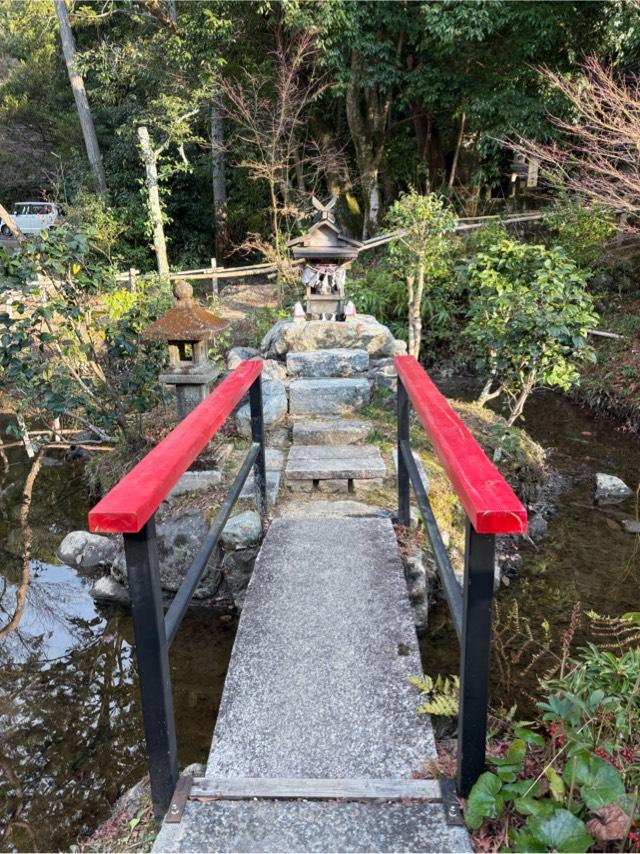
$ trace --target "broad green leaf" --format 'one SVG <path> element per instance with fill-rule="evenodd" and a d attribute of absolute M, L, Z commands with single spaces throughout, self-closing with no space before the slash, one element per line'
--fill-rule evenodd
<path fill-rule="evenodd" d="M 485 772 L 478 779 L 474 785 L 469 796 L 467 810 L 476 815 L 491 818 L 496 818 L 501 814 L 504 804 L 504 799 L 501 795 L 502 783 L 500 779 L 494 774 L 490 772 Z"/>
<path fill-rule="evenodd" d="M 504 785 L 502 790 L 503 794 L 509 797 L 520 797 L 526 795 L 530 795 L 535 796 L 538 791 L 538 783 L 534 780 L 516 780 L 515 782 L 511 782 Z"/>
<path fill-rule="evenodd" d="M 524 740 L 520 739 L 515 739 L 510 745 L 505 756 L 491 756 L 488 761 L 497 766 L 520 766 L 524 760 L 526 749 L 526 744 Z"/>
<path fill-rule="evenodd" d="M 571 854 L 580 854 L 587 851 L 594 841 L 586 829 L 584 822 L 565 809 L 559 808 L 550 816 L 532 816 L 528 821 L 526 827 L 530 834 L 539 842 L 551 850 L 559 852 L 571 852 Z"/>
<path fill-rule="evenodd" d="M 538 854 L 538 852 L 547 852 L 547 846 L 536 839 L 528 830 L 526 826 L 512 835 L 512 850 L 516 852 L 532 852 L 532 854 Z"/>
<path fill-rule="evenodd" d="M 621 775 L 618 770 L 606 762 L 600 760 L 602 764 L 596 767 L 589 780 L 581 786 L 581 795 L 587 807 L 592 810 L 607 806 L 625 794 L 625 786 Z M 592 757 L 596 760 L 600 757 Z"/>
<path fill-rule="evenodd" d="M 516 737 L 524 741 L 528 744 L 534 746 L 543 746 L 545 742 L 544 737 L 540 734 L 533 731 L 526 726 L 522 725 L 515 728 L 515 733 Z"/>
<path fill-rule="evenodd" d="M 551 815 L 557 808 L 555 803 L 547 799 L 540 799 L 530 796 L 525 796 L 514 801 L 514 805 L 517 811 L 523 815 L 540 816 Z"/>

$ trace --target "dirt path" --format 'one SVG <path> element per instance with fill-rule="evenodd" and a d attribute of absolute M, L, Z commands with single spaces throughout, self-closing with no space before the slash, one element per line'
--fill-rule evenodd
<path fill-rule="evenodd" d="M 250 284 L 226 285 L 221 289 L 220 306 L 220 314 L 227 319 L 234 321 L 243 321 L 251 309 L 264 308 L 276 308 L 278 299 L 277 294 L 277 286 L 273 284 Z"/>

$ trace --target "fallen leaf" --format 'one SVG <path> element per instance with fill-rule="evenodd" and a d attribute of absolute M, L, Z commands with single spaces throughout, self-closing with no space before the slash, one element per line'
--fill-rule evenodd
<path fill-rule="evenodd" d="M 629 817 L 617 804 L 613 803 L 592 812 L 593 818 L 588 821 L 586 825 L 587 830 L 597 841 L 607 841 L 623 839 L 626 835 L 630 824 Z"/>

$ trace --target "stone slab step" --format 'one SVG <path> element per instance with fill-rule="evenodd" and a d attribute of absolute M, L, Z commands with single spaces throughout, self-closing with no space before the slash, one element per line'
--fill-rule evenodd
<path fill-rule="evenodd" d="M 381 479 L 385 477 L 386 467 L 377 447 L 369 445 L 293 445 L 290 450 L 285 473 L 288 480 L 304 480 L 308 481 L 334 479 Z"/>
<path fill-rule="evenodd" d="M 328 500 L 324 499 L 304 501 L 290 501 L 279 508 L 279 516 L 283 518 L 306 518 L 319 517 L 323 518 L 342 517 L 361 517 L 390 518 L 392 514 L 388 511 L 384 510 L 377 506 L 349 499 Z"/>
<path fill-rule="evenodd" d="M 417 693 L 407 679 L 423 672 L 399 551 L 390 519 L 274 519 L 264 540 L 247 593 L 226 680 L 206 772 L 206 777 L 408 779 L 436 754 L 429 717 L 416 714 Z M 206 802 L 188 801 L 180 824 L 164 824 L 155 842 L 154 851 L 292 852 L 383 851 L 471 851 L 465 828 L 448 828 L 440 803 L 294 801 L 251 800 Z"/>
<path fill-rule="evenodd" d="M 298 379 L 290 381 L 289 392 L 289 411 L 292 416 L 338 416 L 358 410 L 368 403 L 370 399 L 370 383 L 366 378 L 344 378 Z"/>
<path fill-rule="evenodd" d="M 300 445 L 341 445 L 358 443 L 366 440 L 371 430 L 371 423 L 367 421 L 338 419 L 307 420 L 294 423 L 292 433 L 293 443 Z"/>
<path fill-rule="evenodd" d="M 369 355 L 366 350 L 358 349 L 341 349 L 337 348 L 304 352 L 288 352 L 286 359 L 287 371 L 290 377 L 324 378 L 335 377 L 348 377 L 369 371 Z"/>

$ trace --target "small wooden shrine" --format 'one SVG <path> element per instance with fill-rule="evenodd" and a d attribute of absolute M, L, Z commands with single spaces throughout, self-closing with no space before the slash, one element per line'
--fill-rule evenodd
<path fill-rule="evenodd" d="M 306 288 L 306 311 L 308 316 L 329 320 L 344 320 L 345 297 L 344 292 L 346 272 L 362 247 L 363 244 L 344 235 L 336 224 L 333 211 L 337 200 L 336 196 L 325 206 L 313 196 L 312 203 L 320 216 L 304 235 L 289 242 L 294 259 L 302 259 L 306 261 L 302 274 L 302 281 Z"/>

